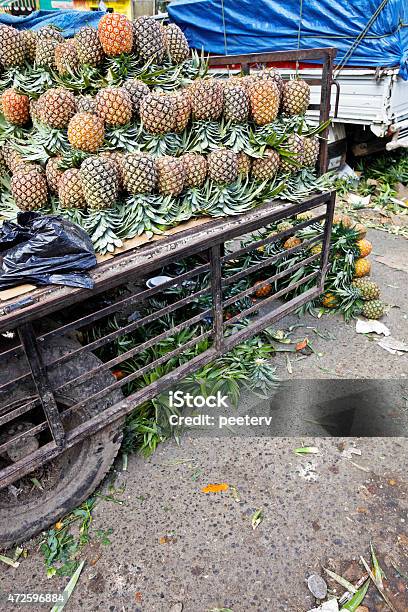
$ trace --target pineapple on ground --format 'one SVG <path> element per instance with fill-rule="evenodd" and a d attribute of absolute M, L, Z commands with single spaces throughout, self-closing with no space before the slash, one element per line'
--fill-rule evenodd
<path fill-rule="evenodd" d="M 48 192 L 46 179 L 39 167 L 28 166 L 27 168 L 20 166 L 11 178 L 11 192 L 15 202 L 19 209 L 25 211 L 35 210 L 46 206 L 48 199 Z"/>
<path fill-rule="evenodd" d="M 25 52 L 25 57 L 28 62 L 32 64 L 35 60 L 36 50 L 37 36 L 37 32 L 31 29 L 28 29 L 20 31 L 20 36 L 23 40 Z"/>
<path fill-rule="evenodd" d="M 38 66 L 49 69 L 56 69 L 55 58 L 55 50 L 58 44 L 64 43 L 64 38 L 60 32 L 53 26 L 45 26 L 37 31 L 36 51 L 35 62 Z"/>
<path fill-rule="evenodd" d="M 243 123 L 249 120 L 248 119 L 250 106 L 249 96 L 246 89 L 241 85 L 234 82 L 231 83 L 227 81 L 224 91 L 224 108 L 223 113 L 226 120 L 232 123 Z"/>
<path fill-rule="evenodd" d="M 185 174 L 185 187 L 189 188 L 200 187 L 203 185 L 207 175 L 207 161 L 204 156 L 196 153 L 185 153 L 180 158 L 184 166 Z"/>
<path fill-rule="evenodd" d="M 265 149 L 264 153 L 262 158 L 257 158 L 252 161 L 252 177 L 257 180 L 263 181 L 268 180 L 274 177 L 278 171 L 281 164 L 281 160 L 279 154 L 275 150 L 271 149 Z"/>
<path fill-rule="evenodd" d="M 94 114 L 81 112 L 74 115 L 71 119 L 68 125 L 68 140 L 73 147 L 84 152 L 95 153 L 103 145 L 105 134 L 104 121 L 98 116 Z"/>
<path fill-rule="evenodd" d="M 174 131 L 177 119 L 176 112 L 176 107 L 174 97 L 170 94 L 166 94 L 162 92 L 152 92 L 142 98 L 140 105 L 140 116 L 144 129 L 151 134 L 162 134 Z"/>
<path fill-rule="evenodd" d="M 304 142 L 302 137 L 297 134 L 291 133 L 287 139 L 284 147 L 291 155 L 286 157 L 282 155 L 281 162 L 281 167 L 284 172 L 293 173 L 297 172 L 302 165 L 304 160 Z"/>
<path fill-rule="evenodd" d="M 61 129 L 66 128 L 70 120 L 75 115 L 76 107 L 75 98 L 73 93 L 61 87 L 48 89 L 40 96 L 36 102 L 35 107 L 35 112 L 41 122 L 52 128 Z"/>
<path fill-rule="evenodd" d="M 76 33 L 74 38 L 74 42 L 76 46 L 78 58 L 80 65 L 88 65 L 94 67 L 96 67 L 102 63 L 105 56 L 98 34 L 97 30 L 89 26 L 85 26 Z"/>
<path fill-rule="evenodd" d="M 51 193 L 58 193 L 59 183 L 64 172 L 64 171 L 60 166 L 62 160 L 62 156 L 56 156 L 48 159 L 45 169 L 46 178 L 49 189 Z"/>
<path fill-rule="evenodd" d="M 168 156 L 164 156 L 156 158 L 156 166 L 158 182 L 158 188 L 161 194 L 176 196 L 180 194 L 184 188 L 185 172 L 183 161 L 179 158 Z"/>
<path fill-rule="evenodd" d="M 162 32 L 165 48 L 168 56 L 171 61 L 178 64 L 188 59 L 190 53 L 188 42 L 182 30 L 175 24 L 172 23 L 162 28 Z"/>
<path fill-rule="evenodd" d="M 363 240 L 366 236 L 367 232 L 367 227 L 360 223 L 355 223 L 357 224 L 353 225 L 353 230 L 357 233 L 358 237 L 359 240 Z"/>
<path fill-rule="evenodd" d="M 363 258 L 368 256 L 372 251 L 372 243 L 366 239 L 361 239 L 356 242 L 356 247 L 358 248 L 360 257 Z"/>
<path fill-rule="evenodd" d="M 54 55 L 56 68 L 58 72 L 61 76 L 68 73 L 70 71 L 74 71 L 78 69 L 79 65 L 79 61 L 78 57 L 77 48 L 73 41 L 66 41 L 56 45 Z"/>
<path fill-rule="evenodd" d="M 384 314 L 386 309 L 384 304 L 381 300 L 375 299 L 368 301 L 364 302 L 362 309 L 362 314 L 369 319 L 377 319 L 381 318 Z"/>
<path fill-rule="evenodd" d="M 224 148 L 220 148 L 210 153 L 207 158 L 208 166 L 208 173 L 210 178 L 217 183 L 229 184 L 235 181 L 238 177 L 238 160 L 237 155 L 234 151 Z"/>
<path fill-rule="evenodd" d="M 81 178 L 81 174 L 79 169 L 71 168 L 63 172 L 62 176 L 59 182 L 58 195 L 59 193 L 60 206 L 63 208 L 86 208 L 86 201 L 84 196 Z"/>
<path fill-rule="evenodd" d="M 143 98 L 150 93 L 149 87 L 143 82 L 139 80 L 135 79 L 128 79 L 123 82 L 122 86 L 128 93 L 130 97 L 132 104 L 133 116 L 138 117 L 140 113 L 140 105 Z"/>
<path fill-rule="evenodd" d="M 19 93 L 15 88 L 9 88 L 4 90 L 1 96 L 1 107 L 4 117 L 10 124 L 22 126 L 29 122 L 30 118 L 30 104 L 29 97 Z"/>
<path fill-rule="evenodd" d="M 252 115 L 254 120 L 257 125 L 265 125 L 274 121 L 277 117 L 280 104 L 280 94 L 279 89 L 275 82 L 268 80 L 258 80 L 249 86 L 249 93 Z"/>
<path fill-rule="evenodd" d="M 352 219 L 347 215 L 340 214 L 336 214 L 333 218 L 333 225 L 340 225 L 344 227 L 345 228 L 351 228 L 353 224 Z"/>
<path fill-rule="evenodd" d="M 213 78 L 209 79 L 197 79 L 189 88 L 193 120 L 202 120 L 215 121 L 219 119 L 223 111 L 224 93 L 224 88 L 221 82 Z"/>
<path fill-rule="evenodd" d="M 97 115 L 99 115 L 107 125 L 114 127 L 128 124 L 131 121 L 133 112 L 131 99 L 126 89 L 119 87 L 107 87 L 98 91 L 95 97 L 96 109 Z"/>
<path fill-rule="evenodd" d="M 80 175 L 83 192 L 86 202 L 89 208 L 95 210 L 100 210 L 110 208 L 115 204 L 118 194 L 118 181 L 117 170 L 114 163 L 110 160 L 95 156 L 87 158 L 82 162 L 80 170 Z"/>
<path fill-rule="evenodd" d="M 10 26 L 0 24 L 0 65 L 4 70 L 16 66 L 21 66 L 24 64 L 25 56 L 25 46 L 23 37 L 20 34 L 18 30 Z"/>
<path fill-rule="evenodd" d="M 355 265 L 354 263 L 355 269 L 355 277 L 360 278 L 369 275 L 371 270 L 371 262 L 368 260 L 364 258 L 359 258 L 355 260 Z"/>
<path fill-rule="evenodd" d="M 326 308 L 336 308 L 338 305 L 338 300 L 336 296 L 331 292 L 326 292 L 322 297 L 321 302 L 322 300 L 322 305 Z"/>
<path fill-rule="evenodd" d="M 134 153 L 124 155 L 122 162 L 124 186 L 129 193 L 133 194 L 148 193 L 152 193 L 156 187 L 157 179 L 157 172 L 154 158 L 147 154 Z"/>
<path fill-rule="evenodd" d="M 114 57 L 123 53 L 131 53 L 133 45 L 133 28 L 132 24 L 125 15 L 118 13 L 106 13 L 100 20 L 98 26 L 98 34 L 104 52 L 107 56 Z"/>
<path fill-rule="evenodd" d="M 352 287 L 356 288 L 360 293 L 361 297 L 364 301 L 375 300 L 379 298 L 380 294 L 380 289 L 378 285 L 374 282 L 366 278 L 356 278 L 352 283 Z"/>
<path fill-rule="evenodd" d="M 303 79 L 293 79 L 284 82 L 282 89 L 282 108 L 284 113 L 288 115 L 304 115 L 309 107 L 310 99 L 310 87 Z"/>
<path fill-rule="evenodd" d="M 162 27 L 156 20 L 149 16 L 140 16 L 133 22 L 134 50 L 141 60 L 146 62 L 151 61 L 154 63 L 161 63 L 164 57 L 166 49 Z"/>

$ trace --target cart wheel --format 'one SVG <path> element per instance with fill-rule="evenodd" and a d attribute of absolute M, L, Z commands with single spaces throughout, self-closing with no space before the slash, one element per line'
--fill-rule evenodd
<path fill-rule="evenodd" d="M 120 447 L 122 436 L 123 419 L 107 427 L 69 449 L 55 459 L 6 488 L 0 490 L 0 549 L 5 549 L 30 537 L 47 528 L 89 497 L 107 473 Z M 93 353 L 84 353 L 68 362 L 51 370 L 50 381 L 57 386 L 100 365 L 100 361 Z M 89 404 L 64 423 L 64 427 L 69 430 L 122 399 L 122 393 L 116 389 L 103 398 Z M 66 391 L 65 397 L 75 401 L 83 400 L 112 383 L 113 375 L 106 371 L 97 374 L 85 382 Z M 50 340 L 42 349 L 44 363 L 49 362 L 80 347 L 79 342 L 71 335 Z M 34 393 L 32 381 L 17 385 L 7 398 L 0 397 L 0 406 L 24 399 Z M 25 359 L 21 357 L 0 372 L 0 385 L 28 371 Z M 5 460 L 0 457 L 0 467 Z M 28 420 L 25 414 L 24 421 Z"/>

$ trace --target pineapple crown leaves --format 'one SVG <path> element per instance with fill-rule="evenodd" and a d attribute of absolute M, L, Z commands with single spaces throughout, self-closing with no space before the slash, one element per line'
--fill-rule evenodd
<path fill-rule="evenodd" d="M 68 66 L 66 68 L 66 72 L 63 76 L 53 73 L 53 78 L 56 83 L 66 89 L 83 94 L 96 94 L 100 89 L 108 86 L 108 79 L 104 77 L 98 69 L 92 66 L 84 65 L 76 70 Z"/>
<path fill-rule="evenodd" d="M 58 164 L 58 168 L 63 170 L 73 168 L 80 168 L 83 161 L 87 158 L 91 156 L 90 154 L 82 151 L 77 150 L 73 148 L 63 154 L 59 163 Z"/>

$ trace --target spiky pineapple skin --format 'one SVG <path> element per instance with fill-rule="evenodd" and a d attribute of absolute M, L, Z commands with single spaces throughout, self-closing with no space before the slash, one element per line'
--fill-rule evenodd
<path fill-rule="evenodd" d="M 207 176 L 207 161 L 204 156 L 196 153 L 186 153 L 180 157 L 183 163 L 185 172 L 185 187 L 192 188 L 202 186 Z"/>
<path fill-rule="evenodd" d="M 5 118 L 9 123 L 22 126 L 29 122 L 30 118 L 30 103 L 28 95 L 21 94 L 13 88 L 9 88 L 4 90 L 1 96 L 1 108 Z"/>
<path fill-rule="evenodd" d="M 255 290 L 256 288 L 255 295 L 258 299 L 259 298 L 267 297 L 272 291 L 272 285 L 269 283 L 262 286 L 261 285 L 265 282 L 263 281 L 257 281 L 254 285 Z"/>
<path fill-rule="evenodd" d="M 39 119 L 51 128 L 62 129 L 67 127 L 70 120 L 74 115 L 76 110 L 75 98 L 72 92 L 60 87 L 49 89 L 40 96 L 36 102 L 35 108 Z"/>
<path fill-rule="evenodd" d="M 58 193 L 59 183 L 64 171 L 59 167 L 61 162 L 62 158 L 61 156 L 56 156 L 48 159 L 45 170 L 48 187 L 51 193 Z"/>
<path fill-rule="evenodd" d="M 273 68 L 265 68 L 257 73 L 257 78 L 264 80 L 273 81 L 278 87 L 280 93 L 283 87 L 283 80 L 278 70 L 272 67 Z"/>
<path fill-rule="evenodd" d="M 173 100 L 175 111 L 175 123 L 173 128 L 176 133 L 180 133 L 184 131 L 187 127 L 189 123 L 191 115 L 191 107 L 190 96 L 186 90 L 181 90 L 173 95 Z"/>
<path fill-rule="evenodd" d="M 85 199 L 89 208 L 93 210 L 100 210 L 109 208 L 113 206 L 117 200 L 119 185 L 118 181 L 117 170 L 114 164 L 111 160 L 98 157 L 89 157 L 82 162 L 80 172 L 81 183 Z"/>
<path fill-rule="evenodd" d="M 338 304 L 338 302 L 337 298 L 334 294 L 330 292 L 326 292 L 322 297 L 321 301 L 323 306 L 326 308 L 336 308 Z"/>
<path fill-rule="evenodd" d="M 243 123 L 248 120 L 250 107 L 250 100 L 246 89 L 242 85 L 236 84 L 228 84 L 228 81 L 224 90 L 224 106 L 223 113 L 226 120 L 234 124 L 237 123 Z"/>
<path fill-rule="evenodd" d="M 143 98 L 140 104 L 140 116 L 144 129 L 151 134 L 164 134 L 174 131 L 177 119 L 176 112 L 176 108 L 174 96 L 160 92 L 151 92 Z"/>
<path fill-rule="evenodd" d="M 275 150 L 271 149 L 265 149 L 264 154 L 262 158 L 257 158 L 252 161 L 252 177 L 257 180 L 263 181 L 268 180 L 274 177 L 279 170 L 281 164 L 281 160 L 279 154 Z"/>
<path fill-rule="evenodd" d="M 385 304 L 380 300 L 377 299 L 364 302 L 362 309 L 362 314 L 367 318 L 376 320 L 380 318 L 384 315 L 385 311 Z"/>
<path fill-rule="evenodd" d="M 124 53 L 131 53 L 133 45 L 133 28 L 131 23 L 125 15 L 118 13 L 106 13 L 100 20 L 98 26 L 98 34 L 104 53 L 110 57 L 115 57 Z"/>
<path fill-rule="evenodd" d="M 124 185 L 126 190 L 131 194 L 150 193 L 154 191 L 157 183 L 157 173 L 155 161 L 152 156 L 146 154 L 134 153 L 124 155 L 122 162 Z"/>
<path fill-rule="evenodd" d="M 95 98 L 90 95 L 83 96 L 76 96 L 76 108 L 78 113 L 82 112 L 96 114 L 96 105 Z"/>
<path fill-rule="evenodd" d="M 380 294 L 380 289 L 376 283 L 366 278 L 359 278 L 352 281 L 352 286 L 360 291 L 361 297 L 364 301 L 375 300 L 379 298 Z"/>
<path fill-rule="evenodd" d="M 95 67 L 99 66 L 103 62 L 105 55 L 96 29 L 89 26 L 85 26 L 76 33 L 74 38 L 74 42 L 76 46 L 78 58 L 80 65 L 87 65 Z"/>
<path fill-rule="evenodd" d="M 281 167 L 284 172 L 292 173 L 296 173 L 303 164 L 304 158 L 304 147 L 303 138 L 297 134 L 293 133 L 289 135 L 289 136 L 285 144 L 285 149 L 294 155 L 287 157 L 282 156 L 281 163 Z"/>
<path fill-rule="evenodd" d="M 151 17 L 147 16 L 140 16 L 133 23 L 134 46 L 134 50 L 143 62 L 152 61 L 155 63 L 161 63 L 165 54 L 165 43 L 162 28 L 158 22 Z"/>
<path fill-rule="evenodd" d="M 133 112 L 131 99 L 125 88 L 106 87 L 98 91 L 95 97 L 96 109 L 97 114 L 102 118 L 107 125 L 114 127 L 128 124 L 131 121 Z"/>
<path fill-rule="evenodd" d="M 280 101 L 280 94 L 279 89 L 275 82 L 267 80 L 258 80 L 249 86 L 249 94 L 253 119 L 257 125 L 265 125 L 275 120 L 278 116 Z"/>
<path fill-rule="evenodd" d="M 24 64 L 25 56 L 25 47 L 24 40 L 20 35 L 19 31 L 13 27 L 2 24 L 0 24 L 0 66 L 6 69 L 16 66 L 20 66 Z"/>
<path fill-rule="evenodd" d="M 195 120 L 202 120 L 215 121 L 219 119 L 223 111 L 224 93 L 223 85 L 215 79 L 197 79 L 189 88 L 190 97 L 191 103 L 192 115 Z"/>
<path fill-rule="evenodd" d="M 304 137 L 303 140 L 304 151 L 303 158 L 303 165 L 306 167 L 313 167 L 316 165 L 319 154 L 320 146 L 319 139 L 314 136 L 310 137 Z"/>
<path fill-rule="evenodd" d="M 172 23 L 164 27 L 162 31 L 165 48 L 168 56 L 171 61 L 177 64 L 181 63 L 189 58 L 189 51 L 190 53 L 188 42 L 183 32 L 180 27 L 173 23 Z"/>
<path fill-rule="evenodd" d="M 79 66 L 79 61 L 78 57 L 77 48 L 73 41 L 66 41 L 56 45 L 54 53 L 55 64 L 57 70 L 60 75 L 64 75 L 71 71 L 76 71 Z"/>
<path fill-rule="evenodd" d="M 135 79 L 128 79 L 123 82 L 122 86 L 128 93 L 131 100 L 133 113 L 134 117 L 138 117 L 140 113 L 140 105 L 143 98 L 150 93 L 149 87 L 143 82 L 139 80 Z"/>
<path fill-rule="evenodd" d="M 371 242 L 366 239 L 361 239 L 356 242 L 357 249 L 358 247 L 359 253 L 361 258 L 367 257 L 372 251 L 373 246 Z"/>
<path fill-rule="evenodd" d="M 95 153 L 103 145 L 105 134 L 104 121 L 97 115 L 89 113 L 76 113 L 71 119 L 68 125 L 68 140 L 73 147 L 84 152 Z"/>
<path fill-rule="evenodd" d="M 310 102 L 310 86 L 304 81 L 300 79 L 293 79 L 284 82 L 282 90 L 282 108 L 284 113 L 288 115 L 302 115 L 306 113 Z"/>
<path fill-rule="evenodd" d="M 181 159 L 169 156 L 163 156 L 156 159 L 156 166 L 158 182 L 158 187 L 161 194 L 176 196 L 181 193 L 184 187 L 185 174 L 184 165 Z"/>
<path fill-rule="evenodd" d="M 33 168 L 29 166 L 27 169 L 23 167 L 15 172 L 11 179 L 11 192 L 15 202 L 19 209 L 25 211 L 35 210 L 43 207 L 47 205 L 48 193 L 46 178 L 36 167 Z"/>
<path fill-rule="evenodd" d="M 51 26 L 45 26 L 37 31 L 36 53 L 35 62 L 38 66 L 48 69 L 56 69 L 55 58 L 55 50 L 58 44 L 64 43 L 64 38 L 60 32 Z"/>
<path fill-rule="evenodd" d="M 238 170 L 238 172 L 239 176 L 246 177 L 250 174 L 251 174 L 252 166 L 252 162 L 253 164 L 251 157 L 244 152 L 242 151 L 237 154 Z"/>
<path fill-rule="evenodd" d="M 369 275 L 371 270 L 371 262 L 368 260 L 364 258 L 358 258 L 355 262 L 355 277 L 360 278 Z"/>
<path fill-rule="evenodd" d="M 302 244 L 302 242 L 298 237 L 294 236 L 292 236 L 285 241 L 283 245 L 284 249 L 288 250 L 298 246 Z"/>
<path fill-rule="evenodd" d="M 37 39 L 37 34 L 35 30 L 27 29 L 20 31 L 20 36 L 23 41 L 25 53 L 25 57 L 28 62 L 32 64 L 35 60 Z"/>
<path fill-rule="evenodd" d="M 209 177 L 215 182 L 225 184 L 229 184 L 235 181 L 238 177 L 238 162 L 237 155 L 234 151 L 223 148 L 212 151 L 207 157 Z"/>
<path fill-rule="evenodd" d="M 86 209 L 86 202 L 83 190 L 81 178 L 81 174 L 79 169 L 71 168 L 64 171 L 59 182 L 58 190 L 60 205 L 63 208 L 75 208 Z"/>

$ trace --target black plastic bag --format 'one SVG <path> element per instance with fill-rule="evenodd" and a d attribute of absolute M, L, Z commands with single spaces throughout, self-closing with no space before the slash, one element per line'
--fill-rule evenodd
<path fill-rule="evenodd" d="M 24 283 L 31 283 L 37 285 L 59 284 L 75 287 L 93 288 L 93 281 L 85 271 L 95 267 L 96 263 L 95 252 L 90 238 L 83 229 L 71 222 L 56 216 L 44 216 L 35 212 L 22 212 L 17 215 L 17 224 L 6 220 L 0 228 L 0 253 L 5 251 L 4 255 L 0 256 L 0 290 Z"/>

